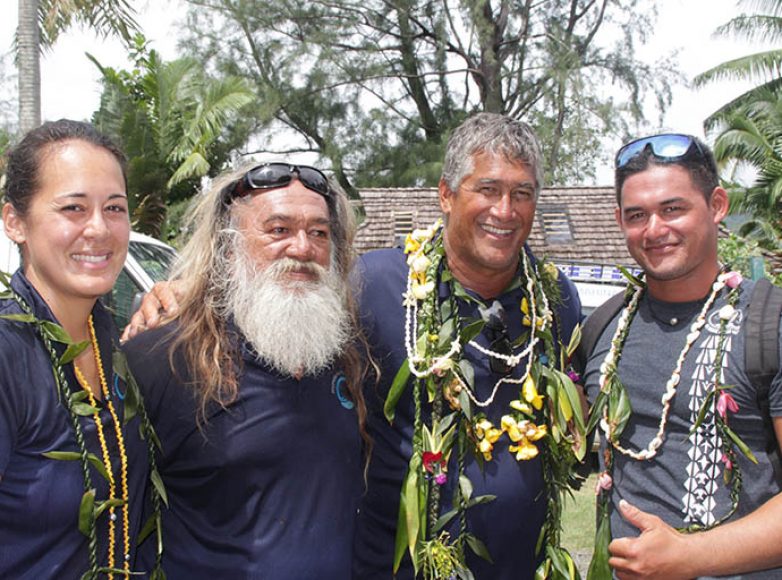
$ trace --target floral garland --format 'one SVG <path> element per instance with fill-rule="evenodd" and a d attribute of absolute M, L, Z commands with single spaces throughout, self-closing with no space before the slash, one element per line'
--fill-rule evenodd
<path fill-rule="evenodd" d="M 600 391 L 590 412 L 590 418 L 587 428 L 588 433 L 599 424 L 607 443 L 604 452 L 605 471 L 599 474 L 596 489 L 598 497 L 598 524 L 596 533 L 595 550 L 588 574 L 589 579 L 601 580 L 613 578 L 608 562 L 608 546 L 611 540 L 609 502 L 613 484 L 614 450 L 637 461 L 646 461 L 655 457 L 663 442 L 671 402 L 680 383 L 683 364 L 692 346 L 699 338 L 710 310 L 724 287 L 731 288 L 726 297 L 727 303 L 718 312 L 720 322 L 717 345 L 713 365 L 715 372 L 711 389 L 705 398 L 690 432 L 695 433 L 711 414 L 716 427 L 716 436 L 721 443 L 722 451 L 721 460 L 725 466 L 724 477 L 725 484 L 730 486 L 731 507 L 725 515 L 709 526 L 694 524 L 679 530 L 687 533 L 709 529 L 717 526 L 733 515 L 737 509 L 742 482 L 741 472 L 736 461 L 736 447 L 750 460 L 757 463 L 753 453 L 728 425 L 728 412 L 738 412 L 738 405 L 728 390 L 731 386 L 722 384 L 721 379 L 724 368 L 725 343 L 728 323 L 735 315 L 740 292 L 741 273 L 724 271 L 719 273 L 701 310 L 692 325 L 661 398 L 662 408 L 657 433 L 643 450 L 630 450 L 618 442 L 632 414 L 628 392 L 618 376 L 618 365 L 630 326 L 646 288 L 642 280 L 631 277 L 628 287 L 629 300 L 619 317 L 616 329 L 611 341 L 611 346 L 600 367 L 599 387 Z"/>
<path fill-rule="evenodd" d="M 79 417 L 93 416 L 97 422 L 98 408 L 86 401 L 89 397 L 87 390 L 72 391 L 64 372 L 65 365 L 71 363 L 90 345 L 90 341 L 74 342 L 62 326 L 50 321 L 38 319 L 22 296 L 11 289 L 10 279 L 7 274 L 0 272 L 0 283 L 8 289 L 0 294 L 0 300 L 14 300 L 24 313 L 0 315 L 0 319 L 33 325 L 51 360 L 56 389 L 60 400 L 67 410 L 79 451 L 50 451 L 42 454 L 46 457 L 58 461 L 80 461 L 84 478 L 84 492 L 80 504 L 78 516 L 78 530 L 88 538 L 88 553 L 89 569 L 81 576 L 81 580 L 97 580 L 101 574 L 129 576 L 138 574 L 111 566 L 102 566 L 98 563 L 97 546 L 97 520 L 105 512 L 108 518 L 113 507 L 125 506 L 125 500 L 111 497 L 105 500 L 98 500 L 92 480 L 92 470 L 111 483 L 112 477 L 105 463 L 96 455 L 88 450 Z M 116 348 L 113 353 L 112 362 L 115 374 L 126 383 L 127 391 L 124 397 L 124 426 L 137 414 L 140 418 L 140 430 L 147 443 L 153 512 L 141 530 L 137 539 L 138 546 L 153 532 L 157 534 L 157 547 L 155 564 L 149 576 L 150 580 L 166 580 L 161 564 L 163 550 L 161 506 L 168 503 L 164 486 L 157 469 L 156 454 L 162 447 L 146 412 L 138 386 L 130 373 L 123 353 Z M 64 344 L 65 350 L 60 356 L 54 343 Z"/>
<path fill-rule="evenodd" d="M 480 320 L 470 322 L 460 319 L 456 299 L 478 302 L 452 276 L 446 262 L 440 220 L 431 227 L 408 235 L 405 248 L 409 270 L 407 289 L 404 295 L 406 357 L 391 386 L 384 408 L 387 419 L 393 420 L 395 407 L 411 376 L 415 408 L 413 450 L 402 489 L 393 568 L 397 571 L 406 552 L 411 556 L 415 571 L 425 578 L 473 578 L 466 564 L 465 547 L 490 560 L 485 544 L 467 531 L 466 509 L 493 500 L 492 496 L 472 497 L 473 486 L 465 474 L 466 454 L 471 450 L 479 461 L 491 461 L 494 444 L 506 434 L 510 441 L 509 450 L 521 462 L 542 454 L 544 476 L 550 500 L 537 548 L 543 560 L 538 570 L 539 577 L 575 578 L 577 574 L 571 555 L 560 546 L 561 495 L 567 491 L 573 467 L 585 454 L 585 428 L 578 391 L 565 368 L 581 334 L 576 330 L 569 346 L 555 345 L 550 329 L 555 319 L 549 304 L 560 301 L 556 267 L 538 264 L 534 269 L 523 248 L 520 255 L 525 295 L 520 305 L 527 334 L 512 354 L 498 353 L 473 341 L 485 324 Z M 467 343 L 485 356 L 499 359 L 512 368 L 527 360 L 520 378 L 504 377 L 498 380 L 485 400 L 479 400 L 473 385 L 473 368 L 462 352 Z M 520 385 L 519 399 L 513 400 L 497 428 L 478 409 L 490 406 L 502 384 Z M 454 452 L 458 474 L 452 510 L 440 515 L 440 487 L 447 482 L 449 459 Z M 450 284 L 449 298 L 440 300 L 436 289 L 438 282 Z M 445 527 L 454 520 L 458 523 L 456 536 L 451 538 Z M 430 408 L 424 413 L 424 394 Z"/>

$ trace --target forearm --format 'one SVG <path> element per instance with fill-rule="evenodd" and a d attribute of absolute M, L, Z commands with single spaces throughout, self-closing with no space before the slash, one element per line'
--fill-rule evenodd
<path fill-rule="evenodd" d="M 742 518 L 704 532 L 690 534 L 686 537 L 685 552 L 680 554 L 682 564 L 688 571 L 688 576 L 725 575 L 782 567 L 782 493 L 771 499 L 752 513 Z"/>

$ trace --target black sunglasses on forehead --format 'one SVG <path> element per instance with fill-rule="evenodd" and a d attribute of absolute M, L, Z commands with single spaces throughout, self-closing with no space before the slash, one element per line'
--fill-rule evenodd
<path fill-rule="evenodd" d="M 304 187 L 321 195 L 328 201 L 332 197 L 327 178 L 324 173 L 314 167 L 303 165 L 296 165 L 280 162 L 259 165 L 249 170 L 242 178 L 230 185 L 224 190 L 223 201 L 228 205 L 234 199 L 248 195 L 254 190 L 268 190 L 285 187 L 292 182 L 294 178 L 298 179 Z"/>
<path fill-rule="evenodd" d="M 692 136 L 683 134 L 667 133 L 637 139 L 626 144 L 620 148 L 615 157 L 615 169 L 620 169 L 626 166 L 631 160 L 640 155 L 648 148 L 658 160 L 673 162 L 692 156 L 705 160 L 707 157 L 698 141 Z"/>

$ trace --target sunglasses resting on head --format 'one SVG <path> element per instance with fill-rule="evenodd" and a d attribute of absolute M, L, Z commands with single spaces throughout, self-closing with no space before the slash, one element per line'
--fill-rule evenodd
<path fill-rule="evenodd" d="M 615 156 L 615 169 L 622 169 L 633 159 L 642 154 L 648 148 L 659 161 L 675 162 L 692 156 L 701 159 L 706 159 L 706 155 L 698 141 L 693 136 L 682 134 L 666 133 L 637 139 L 630 142 L 621 147 Z"/>
<path fill-rule="evenodd" d="M 223 202 L 228 205 L 236 198 L 246 196 L 254 190 L 269 190 L 288 186 L 296 177 L 304 187 L 321 195 L 329 201 L 331 195 L 328 180 L 324 173 L 314 167 L 303 165 L 295 165 L 282 162 L 274 163 L 265 163 L 252 168 L 240 179 L 227 187 L 223 191 Z"/>

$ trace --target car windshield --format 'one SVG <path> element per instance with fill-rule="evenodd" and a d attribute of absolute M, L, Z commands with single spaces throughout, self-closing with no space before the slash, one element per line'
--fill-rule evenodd
<path fill-rule="evenodd" d="M 170 248 L 137 241 L 131 241 L 129 245 L 129 252 L 138 262 L 154 282 L 157 282 L 166 280 L 171 266 L 175 258 L 175 254 Z"/>

